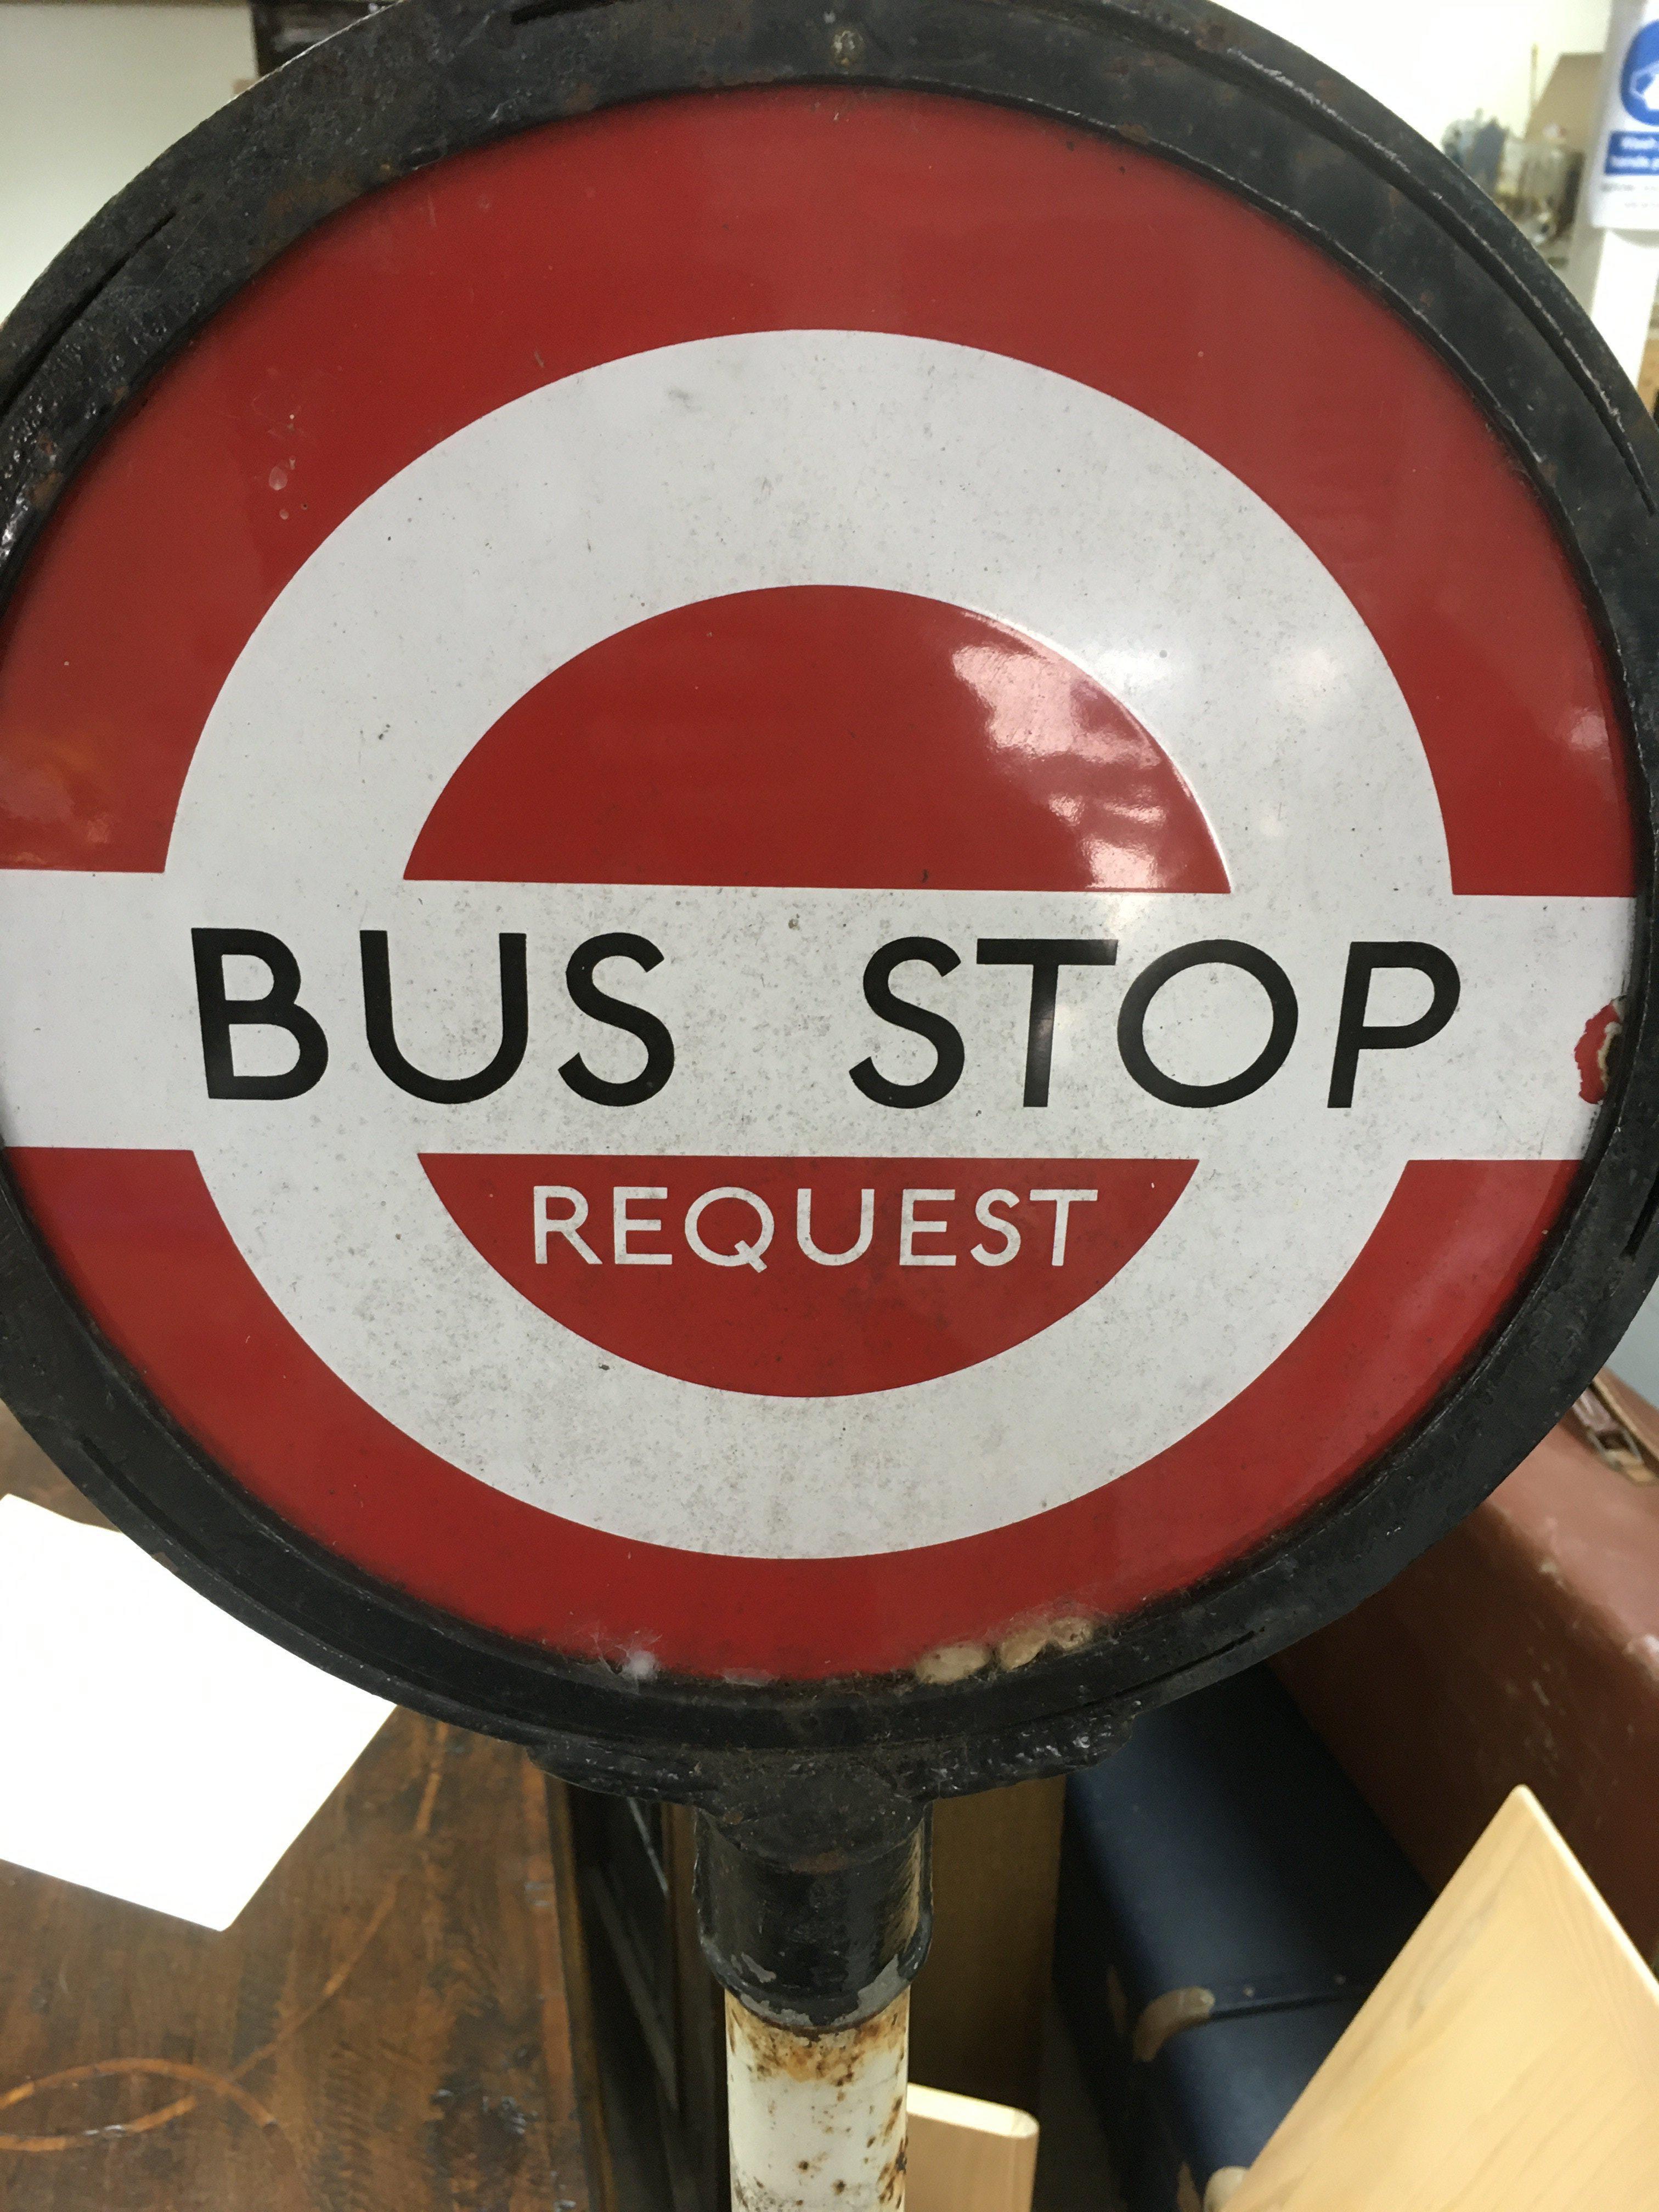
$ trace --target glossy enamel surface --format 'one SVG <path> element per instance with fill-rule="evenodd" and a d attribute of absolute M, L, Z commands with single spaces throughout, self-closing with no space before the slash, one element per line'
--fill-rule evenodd
<path fill-rule="evenodd" d="M 1565 1204 L 1595 1124 L 1577 1051 L 1626 985 L 1637 870 L 1624 744 L 1591 616 L 1540 504 L 1452 373 L 1352 278 L 1266 216 L 1150 155 L 1011 111 L 911 94 L 793 88 L 647 102 L 465 154 L 361 202 L 289 252 L 170 367 L 81 477 L 30 563 L 0 632 L 0 848 L 9 920 L 43 941 L 155 948 L 167 1070 L 135 1031 L 125 1111 L 109 1114 L 85 1036 L 5 1091 L 14 1175 L 59 1264 L 110 1341 L 234 1479 L 317 1544 L 412 1596 L 507 1637 L 635 1668 L 791 1679 L 908 1668 L 1051 1624 L 1109 1621 L 1241 1559 L 1337 1490 L 1417 1419 L 1509 1307 Z M 1123 988 L 1152 957 L 1194 941 L 1262 945 L 1297 988 L 1302 1029 L 1278 1085 L 1235 1105 L 1156 1113 L 1114 1042 Z M 204 1110 L 185 945 L 191 927 L 269 929 L 294 942 L 333 1054 L 314 1098 Z M 328 1103 L 366 1065 L 355 933 L 386 928 L 410 1058 L 459 1070 L 487 1061 L 503 1024 L 490 939 L 518 930 L 530 945 L 528 1058 L 494 1100 L 386 1123 Z M 1443 1047 L 1389 1055 L 1386 1102 L 1335 1135 L 1325 1092 L 1349 945 L 1443 937 L 1457 950 L 1465 1000 Z M 601 980 L 667 1024 L 678 1065 L 660 1098 L 581 1114 L 562 1069 L 625 1082 L 641 1048 L 572 1012 L 566 966 L 580 943 L 627 933 L 665 952 Z M 925 1079 L 932 1048 L 873 1018 L 860 981 L 879 945 L 926 937 L 954 961 L 892 981 L 966 1037 L 961 1085 L 933 1105 L 886 1109 L 848 1086 L 861 1053 L 896 1084 Z M 1259 997 L 1222 963 L 1150 1039 L 1199 1087 L 1249 1062 L 1266 1032 Z M 1033 1101 L 1024 969 L 984 950 L 1030 939 L 1114 946 L 1111 969 L 1065 969 L 1045 1102 Z M 399 1150 L 377 1242 L 352 1225 L 380 1146 Z M 100 988 L 70 966 L 46 971 L 47 1008 Z M 418 1217 L 426 1302 L 394 1277 Z M 544 1190 L 584 1240 L 533 1233 Z"/>

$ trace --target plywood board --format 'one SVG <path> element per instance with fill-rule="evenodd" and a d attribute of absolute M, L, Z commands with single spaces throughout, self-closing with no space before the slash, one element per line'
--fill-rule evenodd
<path fill-rule="evenodd" d="M 1028 2113 L 1006 2106 L 911 2084 L 908 2094 L 909 2137 L 905 2212 L 1030 2212 L 1039 2127 Z"/>
<path fill-rule="evenodd" d="M 1236 2191 L 1228 2197 L 1228 2212 L 1604 2212 L 1607 2206 L 1659 2206 L 1659 1985 L 1528 1790 L 1512 1794 Z"/>

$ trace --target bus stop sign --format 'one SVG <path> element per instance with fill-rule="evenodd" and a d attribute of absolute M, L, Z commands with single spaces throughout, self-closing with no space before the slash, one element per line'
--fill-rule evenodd
<path fill-rule="evenodd" d="M 627 0 L 560 9 L 408 0 L 256 88 L 140 179 L 67 252 L 6 327 L 0 690 L 0 1112 L 7 1175 L 0 1389 L 117 1521 L 270 1633 L 419 1705 L 548 1744 L 584 1772 L 682 1791 L 732 1751 L 885 1746 L 949 1789 L 1081 1757 L 1130 1708 L 1270 1650 L 1376 1587 L 1500 1479 L 1589 1381 L 1655 1273 L 1655 1066 L 1649 983 L 1656 438 L 1589 326 L 1507 221 L 1409 132 L 1271 40 L 1200 9 L 870 0 L 829 13 Z"/>

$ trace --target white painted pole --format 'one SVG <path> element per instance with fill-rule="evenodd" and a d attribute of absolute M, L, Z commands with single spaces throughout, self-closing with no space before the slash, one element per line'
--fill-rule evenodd
<path fill-rule="evenodd" d="M 1565 275 L 1567 283 L 1633 383 L 1639 380 L 1659 283 L 1659 234 L 1598 229 L 1581 217 L 1575 229 Z"/>
<path fill-rule="evenodd" d="M 1597 122 L 1589 152 L 1565 279 L 1632 381 L 1639 380 L 1659 282 L 1659 0 L 1614 0 L 1598 96 Z"/>
<path fill-rule="evenodd" d="M 731 2187 L 733 2212 L 903 2212 L 909 1996 L 908 1989 L 876 2016 L 854 2027 L 809 2033 L 778 2027 L 748 2010 L 728 1991 L 726 2001 Z"/>

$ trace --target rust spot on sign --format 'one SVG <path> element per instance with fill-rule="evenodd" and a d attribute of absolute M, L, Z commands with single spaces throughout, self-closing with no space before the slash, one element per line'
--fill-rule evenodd
<path fill-rule="evenodd" d="M 1598 1105 L 1605 1100 L 1609 1087 L 1612 1058 L 1623 1028 L 1624 1000 L 1615 999 L 1600 1010 L 1588 1023 L 1574 1054 L 1580 1078 L 1580 1097 L 1587 1103 Z"/>

